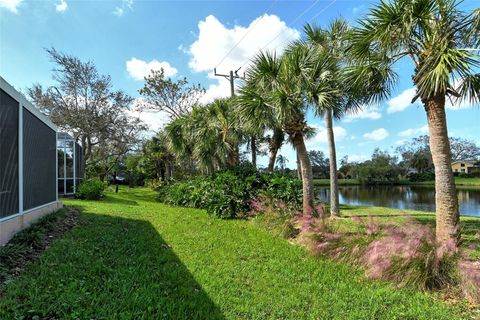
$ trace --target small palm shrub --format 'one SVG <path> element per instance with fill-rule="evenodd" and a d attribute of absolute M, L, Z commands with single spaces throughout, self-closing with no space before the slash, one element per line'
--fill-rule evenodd
<path fill-rule="evenodd" d="M 84 180 L 78 187 L 75 196 L 80 199 L 89 200 L 99 200 L 104 197 L 105 183 L 100 180 L 95 178 L 95 179 Z"/>

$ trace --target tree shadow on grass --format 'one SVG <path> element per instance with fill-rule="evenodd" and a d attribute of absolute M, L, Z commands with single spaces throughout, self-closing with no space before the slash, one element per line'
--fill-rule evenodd
<path fill-rule="evenodd" d="M 0 300 L 0 318 L 7 319 L 24 316 L 28 319 L 36 315 L 43 319 L 58 318 L 95 319 L 225 319 L 221 312 L 167 243 L 150 223 L 145 221 L 103 215 L 84 213 L 80 225 L 71 231 L 65 238 L 54 243 L 41 259 L 30 266 L 21 277 L 7 286 L 4 296 Z"/>

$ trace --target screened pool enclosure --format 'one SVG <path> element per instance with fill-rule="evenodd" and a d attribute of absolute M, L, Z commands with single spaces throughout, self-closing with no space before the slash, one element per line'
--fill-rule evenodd
<path fill-rule="evenodd" d="M 83 154 L 82 147 L 68 134 L 60 131 L 57 135 L 58 183 L 58 195 L 73 195 L 82 179 L 84 174 L 83 161 Z"/>
<path fill-rule="evenodd" d="M 59 207 L 57 192 L 57 176 L 56 127 L 46 116 L 42 114 L 0 76 L 0 245 L 9 240 L 14 233 L 20 230 L 41 215 L 54 210 Z"/>

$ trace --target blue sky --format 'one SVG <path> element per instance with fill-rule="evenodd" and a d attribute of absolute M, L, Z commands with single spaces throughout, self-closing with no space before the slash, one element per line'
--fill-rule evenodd
<path fill-rule="evenodd" d="M 51 73 L 52 65 L 43 48 L 53 47 L 60 51 L 74 55 L 84 60 L 93 60 L 100 72 L 111 75 L 115 88 L 123 89 L 134 97 L 139 97 L 137 92 L 142 86 L 142 78 L 149 69 L 163 67 L 173 78 L 186 76 L 190 81 L 199 82 L 208 89 L 204 101 L 230 94 L 227 81 L 212 76 L 212 69 L 216 66 L 221 73 L 244 66 L 255 52 L 263 48 L 282 51 L 288 41 L 300 37 L 303 23 L 309 22 L 324 26 L 336 17 L 341 16 L 353 23 L 364 14 L 372 1 L 320 0 L 298 1 L 188 1 L 120 0 L 98 1 L 50 0 L 39 1 L 17 0 L 0 0 L 0 75 L 18 89 L 23 90 L 37 81 L 45 86 L 52 84 Z M 397 88 L 391 98 L 378 106 L 367 106 L 363 112 L 335 122 L 338 158 L 348 154 L 350 160 L 363 160 L 369 157 L 375 147 L 393 152 L 397 146 L 415 136 L 426 133 L 426 118 L 422 106 L 409 104 L 413 93 L 411 79 L 412 65 L 407 61 L 403 61 L 397 65 L 400 78 Z M 462 106 L 450 106 L 447 110 L 450 135 L 471 139 L 480 144 L 480 108 L 466 104 Z M 317 128 L 317 135 L 306 144 L 308 148 L 328 152 L 323 120 L 308 114 L 308 123 Z M 168 120 L 164 114 L 136 113 L 155 131 Z M 280 151 L 290 159 L 288 166 L 295 167 L 294 151 L 287 146 Z M 479 0 L 467 0 L 462 5 L 463 9 L 470 10 L 479 6 Z M 222 62 L 218 64 L 239 40 L 240 42 Z M 266 159 L 261 159 L 260 164 L 265 164 Z"/>

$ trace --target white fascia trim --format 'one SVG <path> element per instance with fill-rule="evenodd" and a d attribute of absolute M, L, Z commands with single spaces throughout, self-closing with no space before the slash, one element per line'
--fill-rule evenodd
<path fill-rule="evenodd" d="M 55 201 L 45 204 L 29 209 L 24 211 L 23 214 L 28 214 L 35 210 L 36 210 L 49 206 L 53 204 L 57 204 L 59 202 L 55 200 Z"/>
<path fill-rule="evenodd" d="M 6 217 L 0 218 L 0 223 L 3 222 L 7 221 L 14 218 L 22 215 L 21 213 L 17 213 Z"/>
<path fill-rule="evenodd" d="M 19 92 L 12 86 L 2 77 L 0 75 L 0 88 L 2 89 L 13 98 L 22 106 L 24 107 L 38 118 L 56 132 L 57 132 L 57 127 L 48 117 L 43 114 L 34 106 L 28 101 L 24 95 Z"/>

